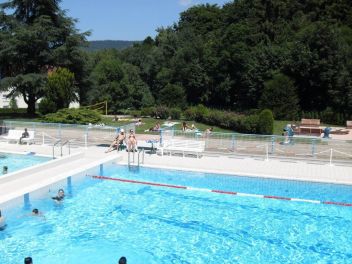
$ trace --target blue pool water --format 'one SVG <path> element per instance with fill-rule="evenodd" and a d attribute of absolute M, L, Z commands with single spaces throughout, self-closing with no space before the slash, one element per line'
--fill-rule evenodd
<path fill-rule="evenodd" d="M 25 256 L 32 256 L 36 264 L 65 263 L 69 264 L 92 263 L 116 263 L 120 256 L 125 255 L 130 263 L 181 264 L 228 263 L 352 263 L 352 208 L 331 205 L 303 203 L 235 196 L 212 193 L 157 187 L 103 180 L 94 180 L 88 177 L 84 181 L 72 187 L 71 195 L 67 196 L 62 204 L 55 204 L 50 198 L 31 201 L 32 208 L 16 208 L 7 213 L 8 225 L 6 229 L 0 232 L 0 263 L 13 264 L 22 263 Z M 305 198 L 351 202 L 352 187 L 344 186 L 258 179 L 142 168 L 144 169 L 131 173 L 126 167 L 115 166 L 104 168 L 104 175 L 115 177 L 242 192 Z M 28 216 L 31 209 L 36 207 L 44 212 L 46 219 Z"/>
<path fill-rule="evenodd" d="M 33 155 L 24 155 L 16 154 L 4 153 L 0 153 L 0 177 L 2 174 L 3 165 L 8 167 L 8 173 L 11 173 L 16 171 L 22 169 L 35 165 L 48 161 L 51 158 Z"/>

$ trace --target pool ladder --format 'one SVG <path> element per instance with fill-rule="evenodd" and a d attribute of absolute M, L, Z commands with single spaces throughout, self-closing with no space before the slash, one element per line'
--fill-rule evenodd
<path fill-rule="evenodd" d="M 62 158 L 63 154 L 63 148 L 66 144 L 68 147 L 68 155 L 72 154 L 71 153 L 71 148 L 70 144 L 71 140 L 66 140 L 63 144 L 61 139 L 58 140 L 53 144 L 52 149 L 52 158 L 55 159 L 55 148 L 60 142 L 60 155 Z"/>
<path fill-rule="evenodd" d="M 140 164 L 144 164 L 144 160 L 145 152 L 144 148 L 140 149 L 137 149 L 137 164 L 135 161 L 136 152 L 135 151 L 131 152 L 129 150 L 128 155 L 128 165 L 129 169 L 131 169 L 135 168 L 139 169 L 140 165 Z"/>

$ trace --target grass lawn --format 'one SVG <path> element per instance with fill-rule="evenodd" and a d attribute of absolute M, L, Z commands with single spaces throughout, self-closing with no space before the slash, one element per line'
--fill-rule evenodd
<path fill-rule="evenodd" d="M 136 128 L 136 133 L 144 133 L 144 131 L 149 129 L 153 127 L 158 123 L 163 127 L 162 124 L 168 120 L 166 120 L 150 118 L 142 118 L 142 125 L 137 127 Z M 116 126 L 124 125 L 127 124 L 131 123 L 131 119 L 127 120 L 116 121 L 112 121 L 112 117 L 104 117 L 103 119 L 103 123 L 107 125 Z M 204 131 L 211 126 L 204 124 L 190 121 L 186 121 L 187 125 L 190 126 L 194 124 L 196 128 L 202 131 Z M 176 130 L 181 130 L 182 128 L 182 123 L 186 120 L 169 120 L 171 122 L 176 122 L 180 123 L 174 126 Z M 214 126 L 213 125 L 214 132 L 220 132 L 229 133 L 233 132 L 233 131 Z"/>
<path fill-rule="evenodd" d="M 275 120 L 274 123 L 274 129 L 273 134 L 276 135 L 282 135 L 283 131 L 283 129 L 287 124 L 291 124 L 293 122 L 291 121 L 285 121 L 279 120 Z"/>

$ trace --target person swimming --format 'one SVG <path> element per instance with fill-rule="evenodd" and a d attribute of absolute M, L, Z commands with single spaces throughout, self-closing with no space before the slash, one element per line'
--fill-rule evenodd
<path fill-rule="evenodd" d="M 52 197 L 53 200 L 58 201 L 58 202 L 63 200 L 65 196 L 64 190 L 63 189 L 59 189 L 57 195 L 57 196 Z"/>
<path fill-rule="evenodd" d="M 5 229 L 6 225 L 5 219 L 2 215 L 2 214 L 0 209 L 0 231 Z"/>

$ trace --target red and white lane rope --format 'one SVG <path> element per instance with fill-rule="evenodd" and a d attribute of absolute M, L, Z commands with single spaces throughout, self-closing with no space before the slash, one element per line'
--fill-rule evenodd
<path fill-rule="evenodd" d="M 142 181 L 132 180 L 120 178 L 115 178 L 103 176 L 90 176 L 94 179 L 117 181 L 127 183 L 146 185 L 153 186 L 171 188 L 188 190 L 195 191 L 206 192 L 210 192 L 220 194 L 234 195 L 246 197 L 262 198 L 267 199 L 271 199 L 287 201 L 303 202 L 307 203 L 324 204 L 335 205 L 339 206 L 352 207 L 352 203 L 348 203 L 328 201 L 324 201 L 304 199 L 284 197 L 279 196 L 263 195 L 244 193 L 228 191 L 219 190 L 215 190 L 204 188 L 189 187 L 185 186 L 175 185 L 166 184 Z"/>

